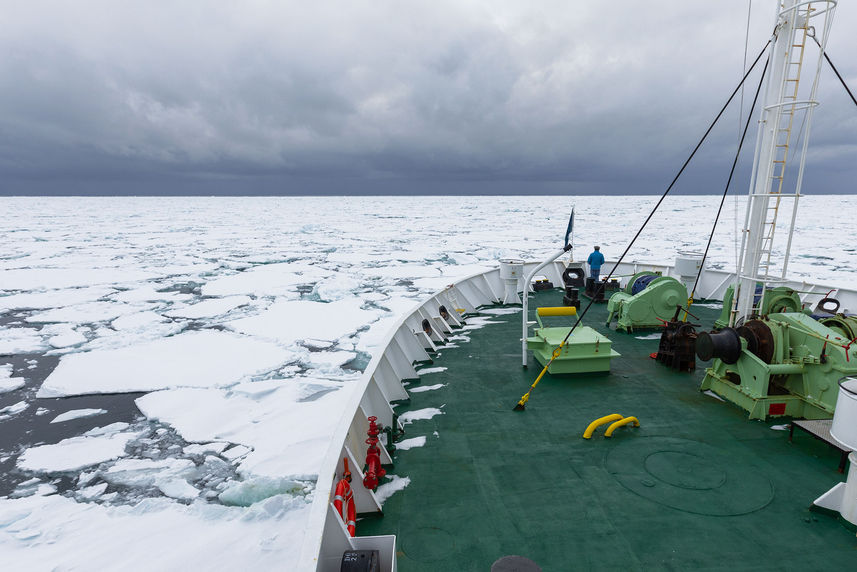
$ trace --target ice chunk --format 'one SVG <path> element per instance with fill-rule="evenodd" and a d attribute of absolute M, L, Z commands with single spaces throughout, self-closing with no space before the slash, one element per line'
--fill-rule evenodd
<path fill-rule="evenodd" d="M 440 409 L 431 407 L 423 409 L 405 412 L 398 419 L 404 424 L 410 424 L 417 420 L 427 420 L 432 418 L 435 416 L 444 413 Z"/>
<path fill-rule="evenodd" d="M 237 445 L 222 452 L 222 456 L 230 460 L 235 460 L 241 458 L 245 456 L 252 451 L 250 448 L 243 445 Z"/>
<path fill-rule="evenodd" d="M 117 330 L 137 330 L 155 324 L 166 321 L 164 317 L 157 313 L 152 311 L 144 311 L 121 316 L 112 321 L 111 326 Z"/>
<path fill-rule="evenodd" d="M 246 376 L 265 372 L 287 361 L 293 354 L 273 344 L 219 331 L 206 330 L 188 333 L 124 348 L 66 355 L 44 382 L 38 393 L 38 397 L 53 397 L 99 393 L 114 393 L 155 390 L 172 387 L 207 387 L 233 384 Z"/>
<path fill-rule="evenodd" d="M 92 286 L 106 284 L 116 284 L 140 281 L 155 277 L 151 273 L 125 268 L 104 268 L 80 267 L 78 268 L 29 268 L 4 271 L 3 280 L 3 289 L 10 290 L 27 290 L 56 289 L 80 286 Z"/>
<path fill-rule="evenodd" d="M 426 443 L 426 436 L 419 436 L 413 438 L 405 439 L 394 444 L 397 450 L 408 450 L 412 448 L 423 447 Z"/>
<path fill-rule="evenodd" d="M 113 292 L 113 288 L 99 287 L 85 287 L 42 292 L 24 293 L 0 297 L 0 310 L 17 309 L 44 309 L 61 307 L 88 302 L 95 301 Z"/>
<path fill-rule="evenodd" d="M 20 401 L 11 405 L 1 408 L 0 409 L 0 415 L 8 415 L 6 416 L 16 415 L 22 412 L 28 408 L 28 403 L 25 401 Z"/>
<path fill-rule="evenodd" d="M 169 483 L 177 479 L 183 480 L 195 476 L 196 472 L 196 465 L 189 459 L 168 459 L 159 460 L 145 459 L 121 459 L 106 471 L 102 472 L 102 478 L 109 483 L 138 487 L 159 486 L 163 483 Z M 174 484 L 169 486 L 175 488 Z"/>
<path fill-rule="evenodd" d="M 90 487 L 87 487 L 82 489 L 77 492 L 77 496 L 85 500 L 92 500 L 102 495 L 106 490 L 109 484 L 105 483 L 101 483 Z"/>
<path fill-rule="evenodd" d="M 87 337 L 67 324 L 59 324 L 52 326 L 43 328 L 41 333 L 52 336 L 48 339 L 48 343 L 55 348 L 60 348 L 78 345 L 87 342 Z"/>
<path fill-rule="evenodd" d="M 31 479 L 18 485 L 9 496 L 12 498 L 18 498 L 32 496 L 45 496 L 56 493 L 57 489 L 53 484 L 41 482 L 37 479 Z"/>
<path fill-rule="evenodd" d="M 157 487 L 165 496 L 181 500 L 190 500 L 199 496 L 200 491 L 194 487 L 184 479 L 169 479 L 169 480 L 158 482 Z"/>
<path fill-rule="evenodd" d="M 25 451 L 18 459 L 18 467 L 23 470 L 48 473 L 67 472 L 79 471 L 83 468 L 121 457 L 125 455 L 125 446 L 137 435 L 125 433 L 94 437 L 86 436 L 81 436 L 65 439 L 56 444 L 33 447 Z"/>
<path fill-rule="evenodd" d="M 48 348 L 38 331 L 28 328 L 0 328 L 0 355 L 11 355 L 25 353 L 31 353 L 43 351 Z"/>
<path fill-rule="evenodd" d="M 230 297 L 206 300 L 193 305 L 168 311 L 164 314 L 171 317 L 179 317 L 193 319 L 197 319 L 217 316 L 225 314 L 234 309 L 248 304 L 253 300 L 248 296 L 230 296 Z"/>
<path fill-rule="evenodd" d="M 442 372 L 446 371 L 447 367 L 432 367 L 430 368 L 425 368 L 417 370 L 416 369 L 416 373 L 421 376 L 422 375 Z"/>
<path fill-rule="evenodd" d="M 239 392 L 219 389 L 179 389 L 156 392 L 138 398 L 135 403 L 147 418 L 169 424 L 188 442 L 226 441 L 244 445 L 236 452 L 246 453 L 245 447 L 253 449 L 240 459 L 239 470 L 244 475 L 285 477 L 298 479 L 315 478 L 341 415 L 342 409 L 351 397 L 353 386 L 349 385 L 307 401 L 300 401 L 312 387 L 324 381 L 307 378 L 281 385 L 273 391 L 248 396 Z M 233 459 L 235 454 L 227 450 L 223 452 L 225 458 Z"/>
<path fill-rule="evenodd" d="M 97 409 L 90 408 L 86 409 L 71 410 L 59 415 L 53 419 L 50 423 L 58 423 L 81 418 L 91 417 L 107 413 L 107 410 L 103 409 Z"/>
<path fill-rule="evenodd" d="M 353 297 L 354 293 L 360 289 L 361 283 L 357 278 L 339 273 L 335 276 L 324 280 L 320 282 L 315 286 L 314 291 L 321 300 L 332 301 Z"/>
<path fill-rule="evenodd" d="M 219 454 L 230 444 L 225 442 L 210 442 L 212 443 L 200 444 L 193 444 L 183 447 L 183 453 L 187 455 L 203 455 L 210 453 Z"/>
<path fill-rule="evenodd" d="M 408 389 L 408 393 L 418 393 L 422 392 L 433 391 L 445 387 L 446 384 L 434 384 L 436 385 L 422 386 L 418 386 Z"/>
<path fill-rule="evenodd" d="M 272 477 L 257 477 L 243 481 L 231 483 L 223 492 L 219 494 L 219 498 L 225 505 L 240 506 L 249 506 L 264 499 L 280 494 L 300 495 L 305 492 L 306 484 L 292 479 Z"/>
<path fill-rule="evenodd" d="M 155 287 L 151 285 L 146 285 L 141 287 L 121 292 L 110 297 L 117 301 L 132 303 L 137 302 L 172 301 L 191 299 L 192 295 L 172 291 L 164 292 L 157 291 Z"/>
<path fill-rule="evenodd" d="M 292 263 L 278 263 L 258 266 L 233 275 L 214 280 L 204 285 L 202 289 L 202 294 L 208 296 L 224 296 L 238 294 L 254 294 L 258 296 L 292 294 L 297 296 L 296 286 L 300 284 L 310 284 L 331 275 L 331 271 L 315 266 Z"/>
<path fill-rule="evenodd" d="M 406 477 L 400 477 L 396 475 L 387 475 L 392 481 L 380 485 L 375 492 L 375 496 L 379 503 L 382 503 L 396 492 L 402 490 L 410 484 L 410 478 Z"/>
<path fill-rule="evenodd" d="M 83 323 L 99 322 L 112 320 L 122 315 L 135 312 L 137 308 L 128 304 L 113 302 L 99 301 L 48 310 L 34 314 L 26 318 L 26 321 L 31 323 L 52 322 Z"/>
<path fill-rule="evenodd" d="M 360 309 L 361 300 L 352 298 L 329 303 L 305 301 L 288 301 L 275 303 L 260 315 L 231 321 L 225 325 L 236 331 L 279 341 L 284 344 L 290 344 L 300 339 L 327 340 L 336 340 L 352 333 L 376 319 L 381 313 Z"/>
<path fill-rule="evenodd" d="M 12 378 L 13 368 L 11 364 L 7 364 L 5 365 L 0 365 L 0 393 L 4 393 L 9 392 L 24 386 L 26 382 L 25 378 L 16 377 Z"/>
<path fill-rule="evenodd" d="M 91 436 L 108 435 L 118 433 L 127 429 L 130 425 L 125 422 L 116 422 L 105 426 L 93 428 L 85 433 L 83 435 Z"/>

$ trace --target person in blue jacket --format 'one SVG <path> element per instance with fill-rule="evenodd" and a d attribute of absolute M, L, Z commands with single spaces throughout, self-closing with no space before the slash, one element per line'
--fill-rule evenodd
<path fill-rule="evenodd" d="M 600 250 L 600 246 L 595 246 L 593 252 L 588 256 L 587 262 L 590 267 L 590 275 L 595 282 L 599 281 L 600 273 L 600 269 L 604 262 L 604 257 Z"/>

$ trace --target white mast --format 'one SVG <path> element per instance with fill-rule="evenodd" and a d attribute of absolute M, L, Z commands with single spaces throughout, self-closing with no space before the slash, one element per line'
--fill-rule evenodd
<path fill-rule="evenodd" d="M 823 54 L 819 49 L 813 77 L 808 93 L 801 94 L 799 90 L 806 49 L 814 36 L 824 49 L 826 45 L 836 0 L 809 1 L 777 0 L 776 23 L 766 75 L 766 85 L 758 133 L 737 274 L 738 284 L 733 301 L 730 326 L 758 312 L 763 296 L 755 296 L 757 284 L 765 286 L 782 282 L 785 278 L 801 187 L 812 114 L 817 104 L 816 95 Z M 772 257 L 778 213 L 783 199 L 794 199 L 790 221 L 781 222 L 781 235 L 785 237 L 786 247 Z M 786 182 L 786 165 L 795 158 L 788 152 L 798 146 L 802 131 L 803 139 L 794 182 Z"/>

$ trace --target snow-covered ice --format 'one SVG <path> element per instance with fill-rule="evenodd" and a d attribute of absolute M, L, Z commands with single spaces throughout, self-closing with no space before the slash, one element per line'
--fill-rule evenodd
<path fill-rule="evenodd" d="M 108 412 L 104 409 L 84 408 L 86 409 L 81 409 L 68 411 L 55 417 L 50 423 L 59 423 L 76 419 L 97 416 Z"/>
<path fill-rule="evenodd" d="M 293 356 L 291 352 L 267 342 L 214 330 L 207 330 L 180 334 L 131 347 L 65 355 L 57 367 L 44 382 L 38 393 L 38 397 L 53 397 L 99 393 L 150 391 L 174 387 L 212 387 L 233 384 L 248 376 L 267 371 L 285 362 Z"/>
<path fill-rule="evenodd" d="M 133 433 L 115 433 L 102 436 L 82 436 L 65 439 L 56 444 L 33 447 L 26 450 L 18 459 L 18 467 L 23 470 L 45 473 L 72 472 L 126 455 L 125 446 L 137 435 Z"/>
<path fill-rule="evenodd" d="M 408 450 L 412 448 L 423 447 L 426 442 L 426 436 L 420 436 L 412 438 L 406 439 L 396 442 L 395 446 L 397 450 Z"/>
<path fill-rule="evenodd" d="M 19 388 L 25 385 L 26 381 L 24 378 L 18 377 L 12 377 L 13 369 L 11 365 L 0 365 L 0 394 L 9 392 Z"/>

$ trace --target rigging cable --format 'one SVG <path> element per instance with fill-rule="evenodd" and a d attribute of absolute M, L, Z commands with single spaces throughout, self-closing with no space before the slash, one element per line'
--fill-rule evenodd
<path fill-rule="evenodd" d="M 687 309 L 684 309 L 685 316 L 683 321 L 687 321 L 689 313 L 689 309 L 693 302 L 694 297 L 705 263 L 721 213 L 737 164 L 739 157 L 754 111 L 770 60 L 766 60 L 754 97 L 732 165 L 720 203 L 699 269 L 697 276 L 687 302 Z"/>
<path fill-rule="evenodd" d="M 737 201 L 733 201 L 733 238 L 733 252 L 735 260 L 735 266 L 738 267 L 739 249 L 737 238 L 738 236 L 738 205 Z M 752 0 L 748 0 L 748 11 L 745 35 L 745 42 L 742 69 L 742 73 L 746 71 L 746 65 L 752 6 Z M 742 138 L 741 135 L 743 121 L 744 89 L 742 84 L 741 93 L 741 99 L 739 108 L 738 129 L 739 138 Z"/>
<path fill-rule="evenodd" d="M 828 56 L 825 50 L 823 50 L 820 44 L 813 34 L 812 38 L 821 50 L 822 49 L 822 53 L 830 66 L 840 81 L 853 102 L 857 106 L 857 100 L 851 91 L 843 78 Z"/>
<path fill-rule="evenodd" d="M 738 92 L 746 79 L 755 67 L 771 43 L 770 38 L 756 58 L 751 66 L 744 75 L 706 131 L 658 201 L 642 225 L 606 277 L 603 282 L 608 282 L 648 223 L 654 215 L 692 159 Z M 527 393 L 523 395 L 515 407 L 515 411 L 523 411 L 530 395 L 555 359 L 559 356 L 568 339 L 580 323 L 593 304 L 595 298 L 593 297 L 582 312 L 578 315 L 577 319 L 558 347 L 554 350 L 551 358 L 531 386 Z"/>

